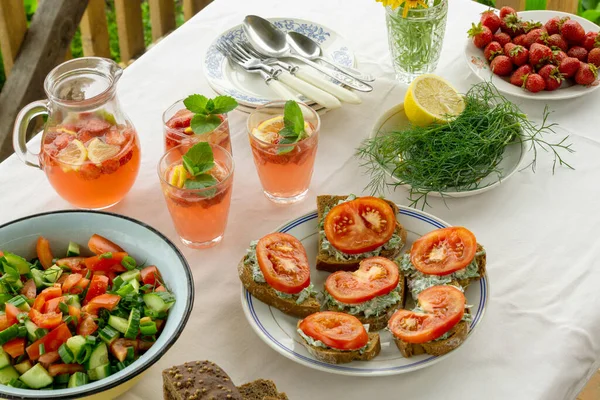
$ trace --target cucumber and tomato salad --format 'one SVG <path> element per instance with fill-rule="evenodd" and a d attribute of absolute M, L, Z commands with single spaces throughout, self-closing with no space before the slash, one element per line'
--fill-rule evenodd
<path fill-rule="evenodd" d="M 156 266 L 140 266 L 122 247 L 99 235 L 92 235 L 87 246 L 92 255 L 87 257 L 82 255 L 78 244 L 70 242 L 63 259 L 55 257 L 46 238 L 39 237 L 35 245 L 37 257 L 31 261 L 8 251 L 0 251 L 0 384 L 21 388 L 40 389 L 52 389 L 82 386 L 92 381 L 99 380 L 127 367 L 154 344 L 176 299 L 167 289 Z"/>

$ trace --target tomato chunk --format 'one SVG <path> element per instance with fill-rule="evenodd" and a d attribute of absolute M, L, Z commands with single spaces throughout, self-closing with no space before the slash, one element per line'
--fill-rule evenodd
<path fill-rule="evenodd" d="M 83 365 L 77 364 L 57 364 L 51 365 L 48 369 L 48 371 L 51 376 L 55 376 L 63 374 L 72 374 L 76 372 L 82 372 L 85 370 Z"/>
<path fill-rule="evenodd" d="M 60 297 L 54 298 L 46 302 L 43 307 L 43 313 L 56 312 L 59 310 L 59 303 L 63 302 L 63 304 L 66 300 L 66 298 L 62 296 Z"/>
<path fill-rule="evenodd" d="M 70 289 L 70 293 L 73 294 L 79 294 L 83 292 L 88 286 L 90 282 L 90 280 L 86 278 L 82 278 L 75 286 Z"/>
<path fill-rule="evenodd" d="M 18 314 L 22 312 L 22 311 L 12 304 L 6 302 L 5 307 L 5 311 L 9 326 L 11 326 L 17 323 L 18 322 L 17 317 Z"/>
<path fill-rule="evenodd" d="M 31 360 L 36 360 L 40 357 L 39 350 L 39 345 L 44 343 L 45 351 L 50 352 L 57 351 L 60 346 L 64 343 L 72 336 L 70 331 L 66 324 L 63 323 L 54 329 L 50 331 L 47 335 L 39 339 L 26 348 L 26 352 L 27 352 Z"/>
<path fill-rule="evenodd" d="M 73 273 L 75 274 L 69 274 L 66 279 L 63 283 L 62 285 L 62 289 L 63 293 L 68 293 L 73 286 L 74 286 L 83 278 L 81 274 L 77 273 Z"/>
<path fill-rule="evenodd" d="M 111 294 L 104 294 L 95 297 L 87 303 L 88 304 L 83 307 L 82 311 L 86 312 L 93 315 L 97 315 L 98 310 L 102 308 L 108 309 L 110 311 L 114 309 L 118 304 L 121 298 L 119 295 Z"/>
<path fill-rule="evenodd" d="M 44 305 L 48 300 L 62 296 L 62 291 L 59 285 L 44 289 L 36 298 L 32 307 L 34 309 L 41 311 Z"/>
<path fill-rule="evenodd" d="M 23 287 L 20 291 L 21 295 L 22 294 L 29 299 L 33 299 L 36 297 L 37 289 L 35 283 L 32 279 L 28 279 L 25 283 Z"/>
<path fill-rule="evenodd" d="M 154 286 L 157 282 L 157 280 L 159 285 L 162 281 L 162 278 L 160 273 L 157 267 L 152 265 L 153 266 L 148 266 L 144 268 L 140 271 L 141 273 L 142 282 L 145 284 L 152 285 Z"/>
<path fill-rule="evenodd" d="M 39 311 L 32 307 L 29 312 L 29 316 L 34 323 L 41 328 L 52 329 L 58 326 L 62 323 L 62 312 L 57 313 L 55 312 L 40 313 Z"/>
<path fill-rule="evenodd" d="M 47 352 L 40 356 L 38 360 L 46 369 L 48 369 L 50 365 L 60 360 L 60 356 L 58 352 L 59 351 L 50 351 L 52 352 Z"/>
<path fill-rule="evenodd" d="M 138 346 L 138 340 L 131 340 L 120 338 L 114 341 L 110 346 L 110 351 L 119 361 L 123 362 L 127 355 L 127 347 L 133 347 L 135 352 L 137 352 Z"/>
<path fill-rule="evenodd" d="M 112 253 L 119 252 L 125 252 L 122 248 L 113 242 L 100 235 L 94 234 L 88 242 L 88 247 L 94 254 L 99 255 L 110 252 Z"/>
<path fill-rule="evenodd" d="M 45 270 L 51 267 L 53 263 L 52 264 L 53 256 L 50 247 L 49 241 L 43 237 L 40 236 L 37 241 L 36 246 L 36 250 L 38 259 L 42 265 Z"/>
<path fill-rule="evenodd" d="M 98 325 L 97 325 L 92 317 L 88 315 L 84 317 L 82 321 L 80 322 L 78 327 L 77 330 L 78 335 L 87 336 L 92 334 L 98 329 Z"/>
<path fill-rule="evenodd" d="M 9 323 L 7 318 L 6 315 L 0 315 L 0 331 L 1 331 L 10 327 L 11 325 Z"/>
<path fill-rule="evenodd" d="M 110 271 L 117 272 L 125 272 L 127 269 L 121 265 L 121 263 L 124 257 L 128 256 L 128 254 L 124 252 L 118 252 L 114 253 L 104 253 L 104 254 L 91 257 L 85 259 L 85 264 L 87 268 L 93 271 L 102 271 L 106 272 Z"/>
<path fill-rule="evenodd" d="M 76 273 L 81 273 L 85 266 L 85 257 L 70 257 L 57 260 L 56 265 L 68 268 L 71 272 Z"/>
<path fill-rule="evenodd" d="M 16 338 L 6 343 L 2 346 L 3 350 L 7 353 L 13 358 L 19 357 L 25 353 L 25 338 Z"/>
<path fill-rule="evenodd" d="M 94 275 L 91 280 L 86 296 L 84 300 L 84 304 L 86 304 L 91 300 L 96 297 L 105 293 L 106 293 L 109 283 L 108 277 L 100 275 Z"/>

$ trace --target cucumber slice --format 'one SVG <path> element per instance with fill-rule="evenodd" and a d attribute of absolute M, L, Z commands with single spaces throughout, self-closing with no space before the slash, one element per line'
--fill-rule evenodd
<path fill-rule="evenodd" d="M 15 306 L 21 310 L 22 311 L 29 312 L 30 308 L 30 307 L 25 296 L 21 295 L 17 295 L 10 299 L 10 300 L 6 302 L 9 303 Z"/>
<path fill-rule="evenodd" d="M 19 374 L 15 368 L 11 366 L 7 366 L 1 369 L 0 370 L 0 383 L 5 385 L 9 383 L 12 379 L 17 379 L 19 378 Z"/>
<path fill-rule="evenodd" d="M 93 381 L 103 379 L 107 377 L 111 374 L 111 369 L 109 364 L 107 362 L 107 364 L 88 370 L 88 373 L 89 379 Z"/>
<path fill-rule="evenodd" d="M 175 297 L 171 293 L 167 292 L 154 292 L 143 295 L 143 299 L 144 303 L 152 310 L 158 312 L 163 312 L 168 310 L 175 302 Z"/>
<path fill-rule="evenodd" d="M 128 339 L 134 339 L 137 337 L 139 330 L 140 318 L 140 312 L 138 308 L 133 308 L 130 313 L 128 324 L 124 337 Z"/>
<path fill-rule="evenodd" d="M 107 346 L 103 341 L 97 346 L 95 347 L 86 365 L 86 369 L 91 370 L 98 367 L 103 365 L 108 364 L 109 360 L 108 355 L 108 350 Z"/>
<path fill-rule="evenodd" d="M 112 315 L 111 314 L 108 320 L 108 324 L 114 328 L 118 331 L 124 334 L 126 333 L 128 326 L 128 322 L 126 319 Z"/>
<path fill-rule="evenodd" d="M 66 343 L 67 347 L 70 349 L 73 354 L 73 355 L 76 360 L 78 356 L 86 345 L 86 339 L 82 336 L 80 335 L 76 335 L 68 339 Z"/>
<path fill-rule="evenodd" d="M 75 295 L 67 295 L 66 298 L 66 303 L 77 308 L 81 308 L 81 304 L 80 301 L 79 296 Z"/>
<path fill-rule="evenodd" d="M 32 277 L 37 288 L 45 287 L 44 280 L 44 271 L 36 269 L 32 269 L 31 271 Z"/>
<path fill-rule="evenodd" d="M 132 287 L 134 292 L 137 293 L 139 293 L 140 285 L 138 281 L 134 279 L 133 279 L 129 281 L 129 283 Z"/>
<path fill-rule="evenodd" d="M 141 278 L 141 274 L 139 270 L 135 269 L 130 271 L 125 272 L 120 275 L 121 279 L 126 282 L 131 280 L 135 280 L 139 281 Z"/>
<path fill-rule="evenodd" d="M 53 379 L 45 368 L 39 363 L 35 365 L 35 366 L 28 370 L 25 374 L 21 375 L 19 379 L 31 388 L 35 389 L 39 389 L 47 386 L 53 384 Z"/>
<path fill-rule="evenodd" d="M 54 383 L 55 385 L 59 384 L 64 384 L 66 385 L 69 381 L 70 377 L 71 376 L 67 373 L 63 374 L 57 375 L 54 377 Z"/>
<path fill-rule="evenodd" d="M 19 274 L 23 275 L 25 274 L 29 274 L 30 270 L 30 263 L 23 258 L 15 254 L 6 252 L 8 253 L 4 253 L 4 257 L 9 264 L 14 267 L 18 270 Z"/>
<path fill-rule="evenodd" d="M 63 271 L 59 266 L 55 265 L 54 265 L 49 268 L 43 272 L 43 279 L 47 282 L 51 283 L 55 283 L 59 278 L 62 275 Z"/>
<path fill-rule="evenodd" d="M 27 335 L 28 339 L 32 342 L 34 342 L 42 337 L 38 334 L 42 332 L 43 331 L 39 331 L 40 328 L 33 322 L 29 319 L 25 320 L 24 325 L 27 331 Z"/>
<path fill-rule="evenodd" d="M 75 257 L 80 255 L 80 248 L 78 244 L 74 242 L 70 241 L 67 250 L 66 257 Z"/>
<path fill-rule="evenodd" d="M 88 375 L 82 372 L 75 372 L 69 379 L 67 387 L 70 388 L 81 386 L 85 385 L 85 384 L 89 383 L 89 380 Z"/>
<path fill-rule="evenodd" d="M 20 373 L 18 374 L 23 374 L 32 368 L 32 363 L 28 360 L 26 360 L 14 366 L 14 368 Z"/>
<path fill-rule="evenodd" d="M 0 368 L 3 368 L 11 364 L 10 358 L 8 354 L 0 347 Z"/>

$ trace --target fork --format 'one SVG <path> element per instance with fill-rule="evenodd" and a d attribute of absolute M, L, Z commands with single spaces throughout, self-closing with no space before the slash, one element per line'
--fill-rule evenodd
<path fill-rule="evenodd" d="M 330 93 L 342 101 L 353 104 L 358 104 L 363 103 L 361 99 L 356 93 L 336 84 L 329 80 L 323 78 L 321 74 L 313 72 L 311 70 L 292 65 L 275 58 L 269 58 L 259 52 L 247 41 L 243 41 L 238 44 L 251 55 L 261 60 L 264 64 L 271 65 L 277 65 L 290 73 L 308 83 L 318 87 Z"/>
<path fill-rule="evenodd" d="M 253 73 L 259 73 L 267 85 L 284 100 L 289 100 L 300 101 L 299 98 L 284 85 L 275 78 L 277 71 L 273 69 L 270 70 L 271 74 L 260 68 L 251 67 L 238 59 L 230 49 L 228 42 L 223 42 L 216 45 L 217 50 L 223 54 L 229 61 L 237 64 L 247 71 Z"/>
<path fill-rule="evenodd" d="M 333 95 L 313 85 L 301 80 L 290 74 L 285 72 L 279 68 L 276 69 L 264 63 L 259 59 L 251 55 L 239 43 L 233 42 L 223 42 L 226 48 L 242 67 L 249 69 L 258 69 L 263 71 L 284 84 L 308 98 L 313 100 L 324 107 L 331 109 L 342 107 L 340 101 Z"/>

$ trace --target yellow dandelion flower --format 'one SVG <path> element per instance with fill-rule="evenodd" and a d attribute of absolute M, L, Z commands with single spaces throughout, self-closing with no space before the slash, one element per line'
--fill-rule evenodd
<path fill-rule="evenodd" d="M 403 18 L 406 18 L 410 9 L 417 8 L 420 6 L 424 8 L 428 8 L 427 3 L 423 0 L 376 0 L 377 2 L 381 2 L 384 6 L 388 6 L 394 9 L 404 5 L 403 14 Z"/>

